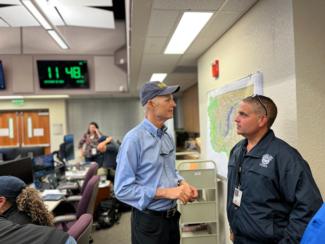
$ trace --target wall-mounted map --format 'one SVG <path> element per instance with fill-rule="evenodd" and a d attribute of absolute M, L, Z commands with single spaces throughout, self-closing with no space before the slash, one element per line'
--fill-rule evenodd
<path fill-rule="evenodd" d="M 239 102 L 246 97 L 255 94 L 263 94 L 263 79 L 261 71 L 241 79 L 230 83 L 220 88 L 212 90 L 208 92 L 208 119 L 207 123 L 208 128 L 207 145 L 207 158 L 214 160 L 217 164 L 218 174 L 227 178 L 227 168 L 229 153 L 232 148 L 242 137 L 237 134 L 234 120 Z"/>

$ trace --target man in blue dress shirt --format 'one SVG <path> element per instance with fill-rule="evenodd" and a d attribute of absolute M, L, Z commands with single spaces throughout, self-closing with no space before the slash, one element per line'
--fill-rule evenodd
<path fill-rule="evenodd" d="M 184 204 L 197 198 L 197 189 L 186 182 L 178 173 L 175 168 L 175 146 L 172 137 L 166 132 L 167 128 L 163 123 L 173 117 L 173 112 L 176 105 L 172 95 L 181 88 L 178 86 L 168 86 L 164 83 L 160 82 L 150 82 L 144 84 L 140 92 L 140 97 L 141 103 L 145 108 L 145 119 L 138 125 L 126 134 L 123 140 L 117 159 L 117 165 L 114 188 L 116 197 L 123 202 L 133 207 L 131 219 L 132 244 L 178 244 L 180 240 L 179 227 L 179 220 L 180 214 L 176 208 L 176 199 L 180 200 Z"/>

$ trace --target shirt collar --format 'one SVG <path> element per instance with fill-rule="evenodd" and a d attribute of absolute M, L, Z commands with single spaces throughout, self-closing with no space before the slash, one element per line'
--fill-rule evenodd
<path fill-rule="evenodd" d="M 167 128 L 164 124 L 162 128 L 158 128 L 152 123 L 147 119 L 144 119 L 142 124 L 143 124 L 144 127 L 151 135 L 156 136 L 160 138 L 161 138 L 163 134 L 167 131 Z"/>
<path fill-rule="evenodd" d="M 260 158 L 265 154 L 265 152 L 269 146 L 269 145 L 274 138 L 275 136 L 273 130 L 270 129 L 262 138 L 254 147 L 251 151 L 247 153 L 247 156 L 250 156 Z M 247 145 L 247 139 L 245 139 L 241 146 L 244 147 L 248 146 Z"/>

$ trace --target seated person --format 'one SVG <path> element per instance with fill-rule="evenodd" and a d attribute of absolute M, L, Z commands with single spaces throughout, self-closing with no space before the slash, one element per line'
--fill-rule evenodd
<path fill-rule="evenodd" d="M 119 144 L 111 137 L 102 136 L 99 140 L 99 145 L 98 143 L 97 150 L 102 154 L 100 154 L 98 163 L 100 167 L 102 167 L 108 171 L 107 176 L 110 181 L 114 182 L 114 175 L 116 167 L 116 159 L 119 149 Z"/>
<path fill-rule="evenodd" d="M 0 243 L 10 244 L 14 244 L 18 243 L 23 244 L 31 243 L 36 244 L 76 244 L 76 241 L 70 236 L 66 233 L 60 230 L 53 227 L 41 226 L 32 224 L 28 224 L 22 225 L 16 224 L 0 216 Z"/>
<path fill-rule="evenodd" d="M 12 176 L 0 176 L 0 216 L 5 218 L 15 223 L 20 224 L 26 224 L 31 223 L 39 225 L 52 226 L 53 224 L 53 216 L 47 209 L 37 190 L 27 186 L 23 181 L 16 177 Z"/>

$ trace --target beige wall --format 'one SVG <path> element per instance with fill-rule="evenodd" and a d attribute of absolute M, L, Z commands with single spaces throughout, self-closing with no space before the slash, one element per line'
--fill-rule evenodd
<path fill-rule="evenodd" d="M 50 128 L 51 152 L 59 149 L 59 145 L 63 142 L 63 135 L 66 134 L 66 109 L 65 100 L 25 100 L 25 103 L 21 106 L 14 105 L 11 101 L 0 101 L 0 111 L 7 110 L 17 110 L 40 109 L 48 109 L 50 116 Z M 62 125 L 62 134 L 54 134 L 55 131 L 54 128 L 55 125 Z"/>
<path fill-rule="evenodd" d="M 257 71 L 262 71 L 264 79 L 264 94 L 271 97 L 279 107 L 279 114 L 273 128 L 277 136 L 282 138 L 295 147 L 297 144 L 297 126 L 295 73 L 294 58 L 294 48 L 292 14 L 292 6 L 290 0 L 261 0 L 246 14 L 199 59 L 198 67 L 198 71 L 200 122 L 200 130 L 202 141 L 202 157 L 206 158 L 206 152 L 205 148 L 207 136 L 207 93 L 209 90 L 221 87 L 230 82 L 237 80 Z M 228 237 L 228 224 L 225 211 L 225 194 L 220 194 L 220 203 L 223 207 L 220 211 L 220 222 L 221 243 L 229 242 Z M 220 77 L 216 80 L 211 75 L 211 65 L 215 59 L 219 59 L 220 73 Z M 220 189 L 226 194 L 226 182 L 225 181 L 220 185 Z"/>
<path fill-rule="evenodd" d="M 322 193 L 323 199 L 325 196 L 325 166 L 324 162 L 325 156 L 325 129 L 324 125 L 325 121 L 325 85 L 324 78 L 325 50 L 324 46 L 325 40 L 325 31 L 324 27 L 325 19 L 325 1 L 321 0 L 301 1 L 303 0 L 293 0 L 294 14 L 295 40 L 296 50 L 295 54 L 296 58 L 297 100 L 298 130 L 298 147 L 300 152 L 309 163 L 317 183 Z"/>

